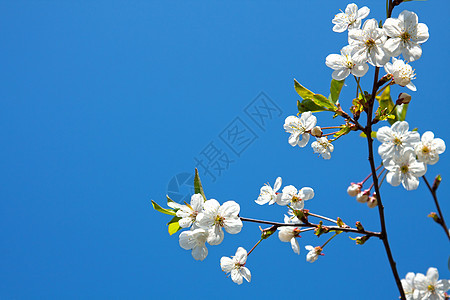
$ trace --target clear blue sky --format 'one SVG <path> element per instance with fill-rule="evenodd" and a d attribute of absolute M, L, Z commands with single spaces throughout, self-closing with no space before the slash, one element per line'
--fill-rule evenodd
<path fill-rule="evenodd" d="M 188 251 L 179 248 L 177 235 L 169 236 L 166 227 L 169 217 L 155 212 L 150 206 L 150 198 L 163 204 L 172 176 L 194 170 L 196 160 L 210 143 L 221 148 L 232 162 L 214 182 L 212 177 L 202 176 L 207 196 L 223 202 L 232 199 L 240 203 L 242 216 L 282 221 L 285 210 L 280 207 L 261 207 L 254 203 L 262 184 L 281 176 L 285 184 L 313 187 L 317 194 L 305 207 L 321 214 L 341 218 L 350 225 L 359 220 L 368 230 L 379 230 L 378 213 L 346 195 L 349 182 L 363 179 L 369 172 L 365 140 L 354 134 L 338 141 L 330 162 L 316 157 L 309 145 L 304 149 L 292 148 L 282 127 L 285 117 L 296 114 L 297 95 L 292 87 L 294 78 L 316 92 L 327 94 L 332 71 L 324 63 L 326 56 L 346 45 L 346 35 L 332 32 L 331 18 L 341 9 L 345 9 L 348 1 L 95 1 L 0 1 L 1 96 L 0 107 L 1 149 L 0 226 L 0 299 L 144 299 L 203 298 L 396 299 L 397 292 L 381 241 L 373 239 L 358 247 L 344 233 L 325 249 L 326 255 L 313 264 L 306 263 L 304 245 L 321 245 L 326 238 L 306 234 L 299 240 L 302 249 L 299 256 L 275 236 L 261 244 L 250 257 L 247 264 L 253 275 L 252 282 L 237 286 L 220 270 L 219 257 L 233 255 L 239 245 L 249 249 L 259 239 L 259 228 L 252 224 L 245 224 L 241 235 L 227 235 L 220 246 L 210 247 L 207 260 L 195 262 Z M 408 271 L 425 273 L 430 265 L 438 268 L 442 278 L 450 278 L 447 266 L 449 245 L 441 229 L 425 216 L 436 209 L 422 181 L 418 190 L 410 192 L 384 184 L 382 189 L 390 241 L 402 278 Z M 407 120 L 422 133 L 430 129 L 450 144 L 448 128 L 449 8 L 447 1 L 407 2 L 394 12 L 395 17 L 403 9 L 414 10 L 429 27 L 430 39 L 423 45 L 423 57 L 413 64 L 417 74 L 415 93 Z M 438 192 L 443 210 L 450 221 L 450 153 L 445 153 L 438 164 L 429 168 L 428 177 L 441 173 L 444 181 Z M 257 95 L 270 98 L 278 109 L 262 126 L 246 114 Z M 222 140 L 224 130 L 236 124 L 248 126 L 252 132 L 233 153 Z M 358 1 L 372 9 L 370 17 L 385 18 L 384 1 Z M 349 80 L 341 101 L 347 108 L 354 94 L 354 84 Z M 331 114 L 317 114 L 320 125 L 332 125 Z M 372 67 L 364 84 L 370 84 Z M 181 194 L 189 192 L 189 186 L 183 186 Z M 395 86 L 394 96 L 402 90 Z"/>

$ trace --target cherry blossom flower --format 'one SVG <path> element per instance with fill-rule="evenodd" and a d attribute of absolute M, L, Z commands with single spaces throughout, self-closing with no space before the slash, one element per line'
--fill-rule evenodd
<path fill-rule="evenodd" d="M 325 255 L 322 253 L 322 249 L 320 246 L 314 247 L 310 245 L 306 245 L 308 246 L 305 246 L 305 249 L 309 251 L 307 255 L 306 260 L 311 263 L 315 262 L 318 259 L 319 255 Z"/>
<path fill-rule="evenodd" d="M 292 226 L 283 226 L 278 228 L 279 232 L 279 239 L 283 242 L 290 242 L 293 251 L 298 254 L 300 253 L 300 249 L 299 244 L 296 238 L 301 236 L 300 235 L 300 229 L 296 227 Z M 296 222 L 294 221 L 289 217 L 285 215 L 284 218 L 284 223 L 287 224 L 295 224 Z"/>
<path fill-rule="evenodd" d="M 182 248 L 186 250 L 192 250 L 192 255 L 195 260 L 199 260 L 201 261 L 205 259 L 208 254 L 208 250 L 205 245 L 208 235 L 207 231 L 203 229 L 198 228 L 196 229 L 187 231 L 183 231 L 179 236 L 179 243 Z"/>
<path fill-rule="evenodd" d="M 378 130 L 377 134 L 377 138 L 382 144 L 379 146 L 378 151 L 379 154 L 383 160 L 390 158 L 394 156 L 398 156 L 402 150 L 409 149 L 414 149 L 414 145 L 419 142 L 420 136 L 418 132 L 413 131 L 409 131 L 409 124 L 405 121 L 396 121 L 391 127 L 387 126 L 382 127 Z"/>
<path fill-rule="evenodd" d="M 309 187 L 305 187 L 298 191 L 297 190 L 294 186 L 290 185 L 283 188 L 281 198 L 279 202 L 280 205 L 286 205 L 290 204 L 291 207 L 295 210 L 299 210 L 304 208 L 304 201 L 312 199 L 314 196 L 314 191 L 313 189 Z"/>
<path fill-rule="evenodd" d="M 405 10 L 399 14 L 398 18 L 388 18 L 384 23 L 383 28 L 387 35 L 392 38 L 387 40 L 384 46 L 390 56 L 397 56 L 402 54 L 405 59 L 410 62 L 419 59 L 422 54 L 421 44 L 427 41 L 429 37 L 428 29 L 427 25 L 418 22 L 418 16 L 413 12 Z"/>
<path fill-rule="evenodd" d="M 297 145 L 300 147 L 305 147 L 309 140 L 310 136 L 308 132 L 315 126 L 317 122 L 317 118 L 310 112 L 304 112 L 299 119 L 297 116 L 291 116 L 287 117 L 285 121 L 284 128 L 286 132 L 291 133 L 289 140 L 289 144 L 293 147 Z"/>
<path fill-rule="evenodd" d="M 407 272 L 405 279 L 401 279 L 402 286 L 405 293 L 406 299 L 409 300 L 418 299 L 414 297 L 414 292 L 415 290 L 414 285 L 414 281 L 415 275 L 413 272 L 409 272 L 408 274 Z"/>
<path fill-rule="evenodd" d="M 410 81 L 415 79 L 415 75 L 414 71 L 411 66 L 400 59 L 393 58 L 392 57 L 393 63 L 388 62 L 384 67 L 385 71 L 393 76 L 394 82 L 399 85 L 404 87 L 405 86 L 412 91 L 416 91 L 416 86 Z"/>
<path fill-rule="evenodd" d="M 227 257 L 222 257 L 220 260 L 221 269 L 227 273 L 231 273 L 231 277 L 232 281 L 240 285 L 243 281 L 244 277 L 248 283 L 251 281 L 251 273 L 249 269 L 245 267 L 246 262 L 247 258 L 247 252 L 243 247 L 239 247 L 236 252 L 235 256 L 231 258 Z"/>
<path fill-rule="evenodd" d="M 401 155 L 388 159 L 383 162 L 384 166 L 389 172 L 387 174 L 386 179 L 392 186 L 397 186 L 401 183 L 406 190 L 414 190 L 418 188 L 419 182 L 418 177 L 425 175 L 427 168 L 425 164 L 416 160 L 414 151 L 407 149 L 408 150 L 402 151 Z"/>
<path fill-rule="evenodd" d="M 168 202 L 168 206 L 179 210 L 176 213 L 177 217 L 182 218 L 178 222 L 181 228 L 185 228 L 189 227 L 195 223 L 198 213 L 202 211 L 204 202 L 203 196 L 200 194 L 195 194 L 191 196 L 191 201 L 190 205 L 181 205 L 177 203 L 173 202 Z"/>
<path fill-rule="evenodd" d="M 450 280 L 442 279 L 438 281 L 439 275 L 438 270 L 432 267 L 428 269 L 426 276 L 423 274 L 417 273 L 414 279 L 415 294 L 418 294 L 418 299 L 442 300 L 446 299 L 445 293 L 450 289 Z"/>
<path fill-rule="evenodd" d="M 238 216 L 240 209 L 240 205 L 233 201 L 227 201 L 221 206 L 217 200 L 212 199 L 206 201 L 204 204 L 203 210 L 197 217 L 198 226 L 208 231 L 208 235 L 207 242 L 211 245 L 218 245 L 223 241 L 224 235 L 222 227 L 230 234 L 236 234 L 240 232 L 243 226 L 242 222 Z"/>
<path fill-rule="evenodd" d="M 352 47 L 352 58 L 355 63 L 361 64 L 367 61 L 374 66 L 381 67 L 389 61 L 390 56 L 386 52 L 383 46 L 387 38 L 384 30 L 378 27 L 378 22 L 374 19 L 370 19 L 365 21 L 362 29 L 353 29 L 349 31 L 348 39 L 349 43 Z"/>
<path fill-rule="evenodd" d="M 337 14 L 332 21 L 334 25 L 333 30 L 335 32 L 343 32 L 348 29 L 359 29 L 361 25 L 361 20 L 367 17 L 370 12 L 369 8 L 365 6 L 359 9 L 356 4 L 352 3 L 348 4 L 345 10 L 345 13 L 343 12 Z"/>
<path fill-rule="evenodd" d="M 438 138 L 434 138 L 433 132 L 427 130 L 422 136 L 420 142 L 416 144 L 415 148 L 415 152 L 419 161 L 423 162 L 426 164 L 433 165 L 438 162 L 439 158 L 439 154 L 441 154 L 445 151 L 446 147 L 445 143 L 442 139 Z"/>
<path fill-rule="evenodd" d="M 334 149 L 334 145 L 331 144 L 327 138 L 328 137 L 319 137 L 321 138 L 316 138 L 316 141 L 311 144 L 312 149 L 313 147 L 314 153 L 319 153 L 323 158 L 327 160 L 331 158 L 331 153 Z"/>
<path fill-rule="evenodd" d="M 326 57 L 326 65 L 332 69 L 335 70 L 332 74 L 332 78 L 336 80 L 343 80 L 351 74 L 357 77 L 361 77 L 365 75 L 368 71 L 369 67 L 366 62 L 357 64 L 353 60 L 351 54 L 352 46 L 348 45 L 341 49 L 341 54 L 331 54 Z"/>
<path fill-rule="evenodd" d="M 278 202 L 281 197 L 281 194 L 277 194 L 277 192 L 280 188 L 282 183 L 282 181 L 281 177 L 278 177 L 275 183 L 273 189 L 270 185 L 266 184 L 260 189 L 260 194 L 256 201 L 255 202 L 260 205 L 263 205 L 267 203 L 270 205 L 275 204 L 273 203 Z"/>

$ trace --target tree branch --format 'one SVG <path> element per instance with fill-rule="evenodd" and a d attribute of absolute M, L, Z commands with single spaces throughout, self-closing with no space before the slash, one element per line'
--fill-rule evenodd
<path fill-rule="evenodd" d="M 438 201 L 436 192 L 437 188 L 437 185 L 436 188 L 430 186 L 430 185 L 427 179 L 424 174 L 422 177 L 425 182 L 433 197 L 436 207 L 438 211 L 439 216 L 439 220 L 437 221 L 436 222 L 441 225 L 441 226 L 444 230 L 448 238 L 449 240 L 450 238 L 450 234 L 447 226 L 445 222 L 444 217 L 440 208 L 439 202 Z"/>

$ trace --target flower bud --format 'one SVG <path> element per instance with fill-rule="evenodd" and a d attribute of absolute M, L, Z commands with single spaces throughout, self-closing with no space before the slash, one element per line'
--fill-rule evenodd
<path fill-rule="evenodd" d="M 371 196 L 371 198 L 370 196 L 367 202 L 368 207 L 370 208 L 374 208 L 378 205 L 377 198 L 375 196 Z"/>
<path fill-rule="evenodd" d="M 347 192 L 351 197 L 354 197 L 358 195 L 361 191 L 361 189 L 362 185 L 360 183 L 356 184 L 357 183 L 350 183 L 352 184 L 348 187 Z"/>
<path fill-rule="evenodd" d="M 405 104 L 409 104 L 411 100 L 411 95 L 410 95 L 406 93 L 401 93 L 398 98 L 396 102 L 397 105 Z"/>
<path fill-rule="evenodd" d="M 320 127 L 318 126 L 316 126 L 312 128 L 310 132 L 312 136 L 317 137 L 321 137 L 322 135 L 322 131 Z"/>
<path fill-rule="evenodd" d="M 369 200 L 369 196 L 370 192 L 369 190 L 366 190 L 361 192 L 356 196 L 356 200 L 361 203 L 365 203 Z"/>

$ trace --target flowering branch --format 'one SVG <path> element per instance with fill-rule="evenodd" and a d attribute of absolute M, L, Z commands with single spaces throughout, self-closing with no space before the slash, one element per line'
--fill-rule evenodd
<path fill-rule="evenodd" d="M 433 197 L 439 216 L 436 216 L 436 218 L 433 218 L 437 223 L 441 225 L 441 226 L 444 230 L 448 238 L 450 239 L 450 233 L 446 224 L 438 201 L 436 192 L 439 185 L 440 180 L 440 176 L 436 177 L 435 182 L 432 187 L 429 183 L 427 179 L 424 174 L 422 177 L 431 193 Z"/>
<path fill-rule="evenodd" d="M 240 217 L 241 221 L 248 222 L 270 225 L 277 227 L 275 228 L 287 226 L 290 227 L 297 227 L 316 228 L 320 226 L 319 224 L 307 223 L 283 223 L 268 221 L 249 218 L 244 217 Z M 378 232 L 369 231 L 362 229 L 364 230 L 357 230 L 359 229 L 348 227 L 350 228 L 335 226 L 326 226 L 329 230 L 330 231 L 337 231 L 348 232 L 366 235 L 373 236 L 380 238 L 381 238 L 382 234 Z"/>

